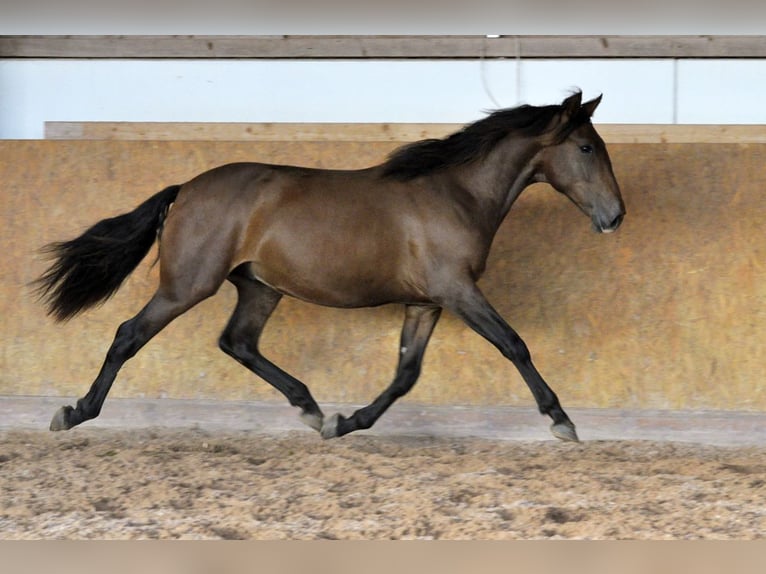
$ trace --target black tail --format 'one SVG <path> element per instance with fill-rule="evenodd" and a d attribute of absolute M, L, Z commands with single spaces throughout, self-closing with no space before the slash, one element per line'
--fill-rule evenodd
<path fill-rule="evenodd" d="M 67 320 L 90 307 L 105 301 L 117 291 L 123 282 L 146 255 L 159 235 L 170 205 L 174 202 L 180 189 L 179 184 L 167 188 L 144 202 L 131 212 L 98 222 L 79 237 L 69 241 L 53 243 L 42 249 L 55 261 L 35 283 L 40 298 L 48 307 L 48 313 L 60 321 Z"/>

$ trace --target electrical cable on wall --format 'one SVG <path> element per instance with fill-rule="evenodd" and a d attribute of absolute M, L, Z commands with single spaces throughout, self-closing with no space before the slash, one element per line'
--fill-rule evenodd
<path fill-rule="evenodd" d="M 484 41 L 482 45 L 482 49 L 480 61 L 480 74 L 483 88 L 485 93 L 489 98 L 495 107 L 495 109 L 499 109 L 503 107 L 495 97 L 489 85 L 487 70 L 486 66 L 487 62 L 487 45 L 489 41 L 494 38 L 498 38 L 501 36 L 495 35 L 485 35 Z"/>

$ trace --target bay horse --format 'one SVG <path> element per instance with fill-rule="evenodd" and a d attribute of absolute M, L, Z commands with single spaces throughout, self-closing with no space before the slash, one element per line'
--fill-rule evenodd
<path fill-rule="evenodd" d="M 159 288 L 139 313 L 119 326 L 101 369 L 87 394 L 73 406 L 64 406 L 55 413 L 49 429 L 66 430 L 97 416 L 121 366 L 172 320 L 215 293 L 227 279 L 236 287 L 239 300 L 218 342 L 222 350 L 283 393 L 291 405 L 299 408 L 302 421 L 328 439 L 370 427 L 397 399 L 407 393 L 418 379 L 426 346 L 443 309 L 448 309 L 491 343 L 518 369 L 542 413 L 552 418 L 551 432 L 559 439 L 578 441 L 575 427 L 532 362 L 527 346 L 485 298 L 476 283 L 483 272 L 494 235 L 519 194 L 532 182 L 548 182 L 589 216 L 596 232 L 615 232 L 624 218 L 625 208 L 605 145 L 590 120 L 602 97 L 584 103 L 578 91 L 558 105 L 516 107 L 499 110 L 443 139 L 428 139 L 396 149 L 383 164 L 360 170 L 334 170 L 254 163 L 225 164 L 155 194 L 130 212 L 98 222 L 75 239 L 46 246 L 53 263 L 36 282 L 39 295 L 53 317 L 60 322 L 110 298 L 158 240 L 160 271 Z M 325 416 L 306 386 L 262 355 L 258 344 L 262 329 L 284 294 L 327 307 L 358 308 L 399 302 L 406 308 L 394 381 L 373 402 L 349 415 Z"/>

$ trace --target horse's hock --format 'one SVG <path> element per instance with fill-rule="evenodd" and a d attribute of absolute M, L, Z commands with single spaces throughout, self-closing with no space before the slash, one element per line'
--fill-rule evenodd
<path fill-rule="evenodd" d="M 528 343 L 537 365 L 566 406 L 591 407 L 766 410 L 762 347 L 766 336 L 766 201 L 766 143 L 609 144 L 628 212 L 620 232 L 606 237 L 592 232 L 589 220 L 563 198 L 542 184 L 524 192 L 498 233 L 481 286 L 490 301 Z M 95 376 L 118 323 L 134 315 L 154 291 L 158 277 L 151 254 L 111 302 L 63 325 L 54 325 L 27 285 L 46 268 L 36 249 L 47 243 L 73 237 L 95 221 L 127 211 L 166 185 L 183 182 L 205 169 L 233 161 L 257 161 L 352 169 L 378 163 L 398 143 L 346 141 L 196 142 L 84 141 L 1 141 L 0 147 L 4 202 L 2 234 L 6 265 L 0 280 L 3 348 L 0 394 L 79 396 Z M 309 385 L 319 402 L 366 403 L 385 388 L 394 372 L 403 311 L 399 306 L 349 311 L 316 307 L 294 300 L 283 300 L 261 341 L 265 354 Z M 271 387 L 222 354 L 215 343 L 236 302 L 234 288 L 226 284 L 217 295 L 176 320 L 125 366 L 110 396 L 282 400 Z M 449 314 L 438 325 L 426 355 L 423 374 L 407 400 L 424 404 L 531 405 L 533 400 L 514 368 L 492 347 Z"/>

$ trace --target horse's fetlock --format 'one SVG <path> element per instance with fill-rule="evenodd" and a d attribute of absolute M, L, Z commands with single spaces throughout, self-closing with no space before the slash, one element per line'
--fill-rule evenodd
<path fill-rule="evenodd" d="M 83 399 L 79 399 L 76 403 L 76 406 L 70 414 L 70 418 L 76 417 L 80 419 L 80 422 L 98 417 L 101 411 L 101 405 L 87 402 Z"/>

